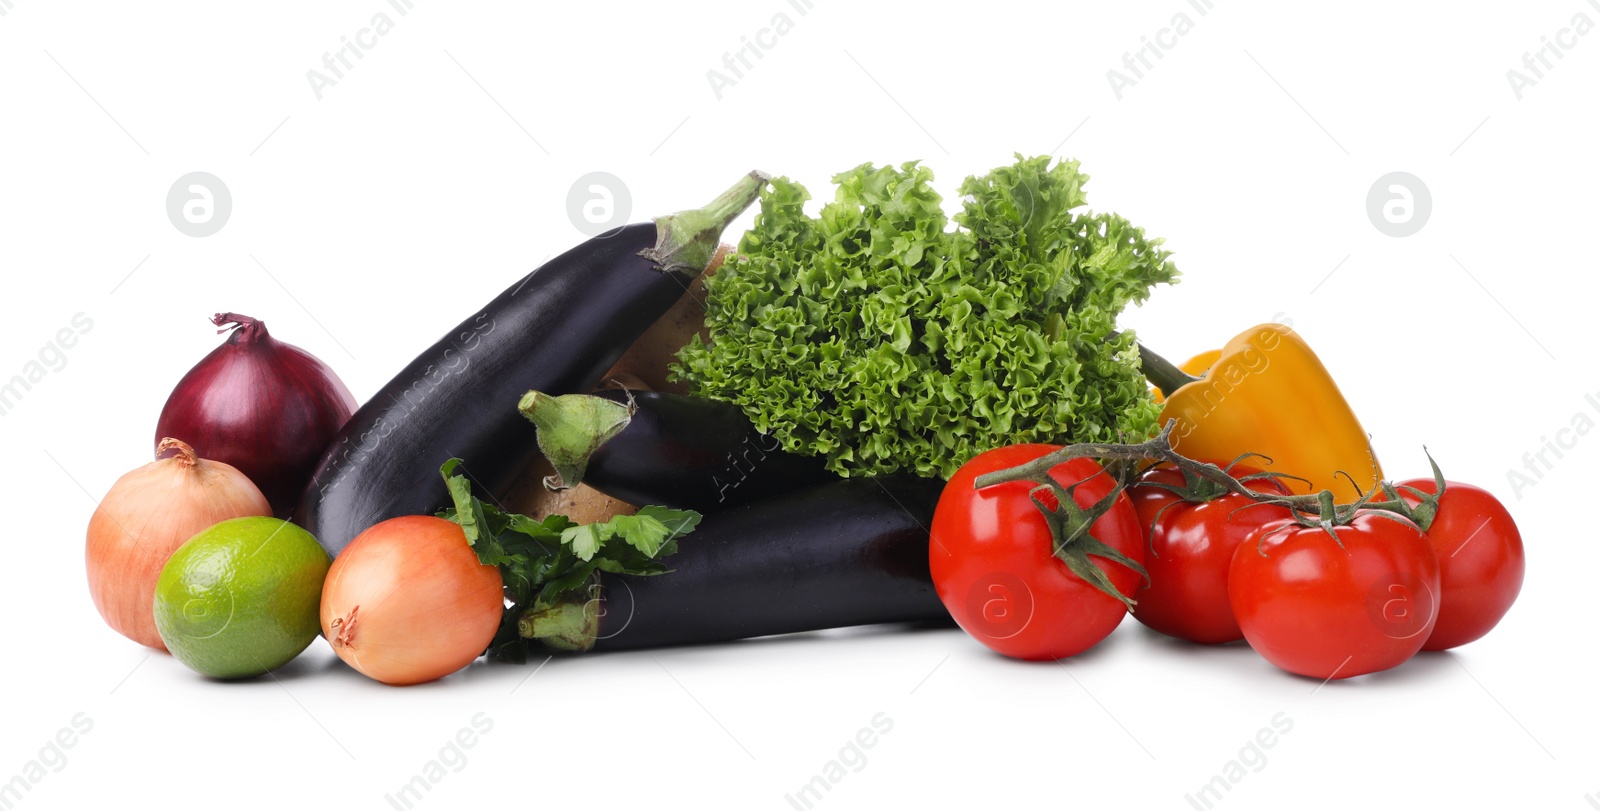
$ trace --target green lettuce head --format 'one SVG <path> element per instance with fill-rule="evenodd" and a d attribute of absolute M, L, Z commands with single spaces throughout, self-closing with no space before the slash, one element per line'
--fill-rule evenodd
<path fill-rule="evenodd" d="M 867 163 L 835 176 L 836 196 L 814 219 L 802 210 L 810 194 L 788 178 L 776 178 L 762 196 L 760 214 L 734 254 L 706 284 L 709 344 L 697 338 L 681 350 L 673 373 L 701 396 L 733 403 L 789 452 L 826 457 L 830 469 L 847 476 L 904 472 L 947 478 L 971 456 L 1005 444 L 1138 440 L 1155 433 L 1159 407 L 1151 399 L 1131 332 L 1114 336 L 1116 317 L 1128 303 L 1144 301 L 1155 283 L 1174 281 L 1178 274 L 1161 244 L 1117 215 L 1087 212 L 1079 163 L 1018 156 L 1016 163 L 962 183 L 963 209 L 951 230 L 928 169 L 915 162 L 880 168 Z"/>

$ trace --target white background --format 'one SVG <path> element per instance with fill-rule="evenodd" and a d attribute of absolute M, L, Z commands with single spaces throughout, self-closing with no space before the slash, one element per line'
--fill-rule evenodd
<path fill-rule="evenodd" d="M 1506 473 L 1581 414 L 1600 420 L 1583 395 L 1600 391 L 1594 352 L 1595 97 L 1600 35 L 1585 35 L 1518 101 L 1505 74 L 1581 13 L 1600 18 L 1584 0 L 1490 4 L 1291 4 L 1221 0 L 1203 17 L 1185 2 L 896 5 L 821 0 L 803 17 L 783 0 L 710 4 L 476 4 L 470 9 L 424 0 L 402 18 L 382 1 L 94 4 L 0 1 L 0 379 L 18 373 L 80 311 L 94 327 L 0 422 L 8 503 L 0 600 L 8 649 L 0 708 L 0 781 L 9 780 L 78 712 L 94 725 L 17 807 L 42 809 L 132 805 L 379 808 L 480 711 L 494 726 L 418 807 L 461 808 L 467 803 L 779 809 L 880 711 L 894 726 L 819 807 L 1195 807 L 1186 801 L 1281 712 L 1294 726 L 1217 806 L 1229 809 L 1379 807 L 1583 808 L 1600 787 L 1595 725 L 1592 486 L 1600 436 L 1578 436 L 1537 485 L 1513 492 Z M 1290 318 L 1336 374 L 1395 478 L 1424 474 L 1426 443 L 1452 478 L 1482 484 L 1506 500 L 1524 531 L 1530 566 L 1521 601 L 1488 639 L 1387 673 L 1324 686 L 1277 671 L 1244 646 L 1202 650 L 1161 639 L 1130 620 L 1096 650 L 1058 665 L 1006 662 L 956 631 L 863 630 L 702 648 L 554 660 L 541 669 L 481 665 L 427 687 L 387 689 L 344 668 L 321 641 L 274 679 L 213 684 L 103 626 L 83 582 L 82 533 L 97 497 L 150 454 L 155 417 L 176 379 L 219 341 L 204 318 L 217 310 L 244 311 L 332 364 L 361 399 L 489 297 L 583 237 L 567 217 L 567 189 L 588 171 L 612 172 L 632 191 L 631 220 L 699 205 L 751 167 L 792 176 L 826 199 L 830 175 L 865 161 L 926 160 L 949 198 L 963 175 L 1049 151 L 1084 161 L 1091 206 L 1119 211 L 1172 247 L 1185 278 L 1122 320 L 1152 346 L 1179 359 L 1271 318 Z M 232 219 L 211 238 L 181 235 L 164 213 L 167 188 L 189 171 L 213 172 L 232 190 Z M 1386 237 L 1367 219 L 1367 189 L 1388 171 L 1413 172 L 1432 190 L 1432 217 L 1415 237 Z M 1195 27 L 1118 101 L 1105 74 L 1183 10 Z M 305 73 L 385 10 L 395 27 L 318 101 Z M 705 74 L 783 11 L 794 25 L 719 101 Z"/>

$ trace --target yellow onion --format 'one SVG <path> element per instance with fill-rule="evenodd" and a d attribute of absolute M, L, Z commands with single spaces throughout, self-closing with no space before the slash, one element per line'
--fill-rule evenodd
<path fill-rule="evenodd" d="M 321 628 L 337 655 L 356 670 L 378 681 L 394 685 L 415 684 L 441 678 L 468 665 L 488 648 L 500 625 L 504 609 L 503 582 L 497 567 L 482 564 L 457 523 L 431 516 L 401 516 L 374 525 L 353 539 L 335 559 L 324 582 L 321 605 Z"/>
<path fill-rule="evenodd" d="M 154 623 L 153 604 L 156 583 L 162 568 L 174 550 L 197 533 L 221 521 L 245 516 L 271 516 L 272 510 L 263 494 L 243 473 L 228 464 L 198 458 L 192 447 L 177 439 L 163 438 L 157 448 L 156 460 L 120 477 L 94 511 L 87 530 L 86 557 L 90 594 L 98 610 L 110 627 L 127 637 L 149 647 L 166 650 Z"/>

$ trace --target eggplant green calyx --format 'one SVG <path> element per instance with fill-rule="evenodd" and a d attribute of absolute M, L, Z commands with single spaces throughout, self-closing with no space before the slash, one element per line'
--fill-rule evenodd
<path fill-rule="evenodd" d="M 500 628 L 488 651 L 493 658 L 524 662 L 529 638 L 544 639 L 547 647 L 559 650 L 587 650 L 596 636 L 599 611 L 590 587 L 598 587 L 599 572 L 646 576 L 669 572 L 662 560 L 676 553 L 678 540 L 693 531 L 702 517 L 698 512 L 646 505 L 633 515 L 617 516 L 606 522 L 579 525 L 559 514 L 541 519 L 501 510 L 474 497 L 468 477 L 457 473 L 462 460 L 452 458 L 440 468 L 454 506 L 438 514 L 460 526 L 481 563 L 499 568 L 508 602 Z M 589 643 L 579 645 L 585 632 Z"/>
<path fill-rule="evenodd" d="M 517 629 L 520 636 L 526 639 L 537 639 L 549 649 L 566 652 L 585 652 L 592 648 L 599 634 L 599 622 L 602 587 L 597 576 L 592 575 L 585 586 L 565 593 L 552 605 L 538 606 L 523 613 L 517 620 Z"/>
<path fill-rule="evenodd" d="M 541 452 L 554 468 L 554 475 L 545 477 L 544 486 L 554 492 L 580 485 L 590 457 L 596 450 L 627 427 L 637 409 L 631 397 L 626 405 L 588 394 L 570 394 L 553 397 L 537 391 L 529 391 L 519 400 L 518 411 L 537 426 L 537 443 Z"/>
<path fill-rule="evenodd" d="M 689 279 L 695 278 L 709 265 L 721 241 L 721 236 L 729 224 L 754 202 L 771 179 L 769 175 L 754 169 L 703 208 L 684 211 L 656 218 L 657 244 L 653 248 L 642 251 L 640 255 L 652 261 L 663 272 L 680 274 Z"/>

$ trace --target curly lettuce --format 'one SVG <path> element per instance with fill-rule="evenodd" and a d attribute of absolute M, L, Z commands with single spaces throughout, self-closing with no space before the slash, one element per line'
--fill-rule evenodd
<path fill-rule="evenodd" d="M 951 229 L 930 170 L 915 161 L 881 168 L 868 163 L 835 176 L 836 196 L 814 219 L 803 210 L 810 193 L 789 178 L 776 178 L 761 196 L 759 216 L 733 255 L 706 284 L 709 343 L 696 338 L 680 351 L 673 373 L 701 396 L 731 402 L 790 452 L 826 457 L 828 468 L 844 476 L 905 472 L 948 478 L 967 459 L 992 447 L 1025 442 L 1064 443 L 1139 439 L 1155 433 L 1159 408 L 1151 399 L 1131 332 L 1115 334 L 1115 318 L 1130 303 L 1143 303 L 1156 283 L 1172 283 L 1179 274 L 1161 243 L 1118 215 L 1088 212 L 1078 162 L 1018 157 L 1016 163 L 962 183 L 963 207 Z"/>

